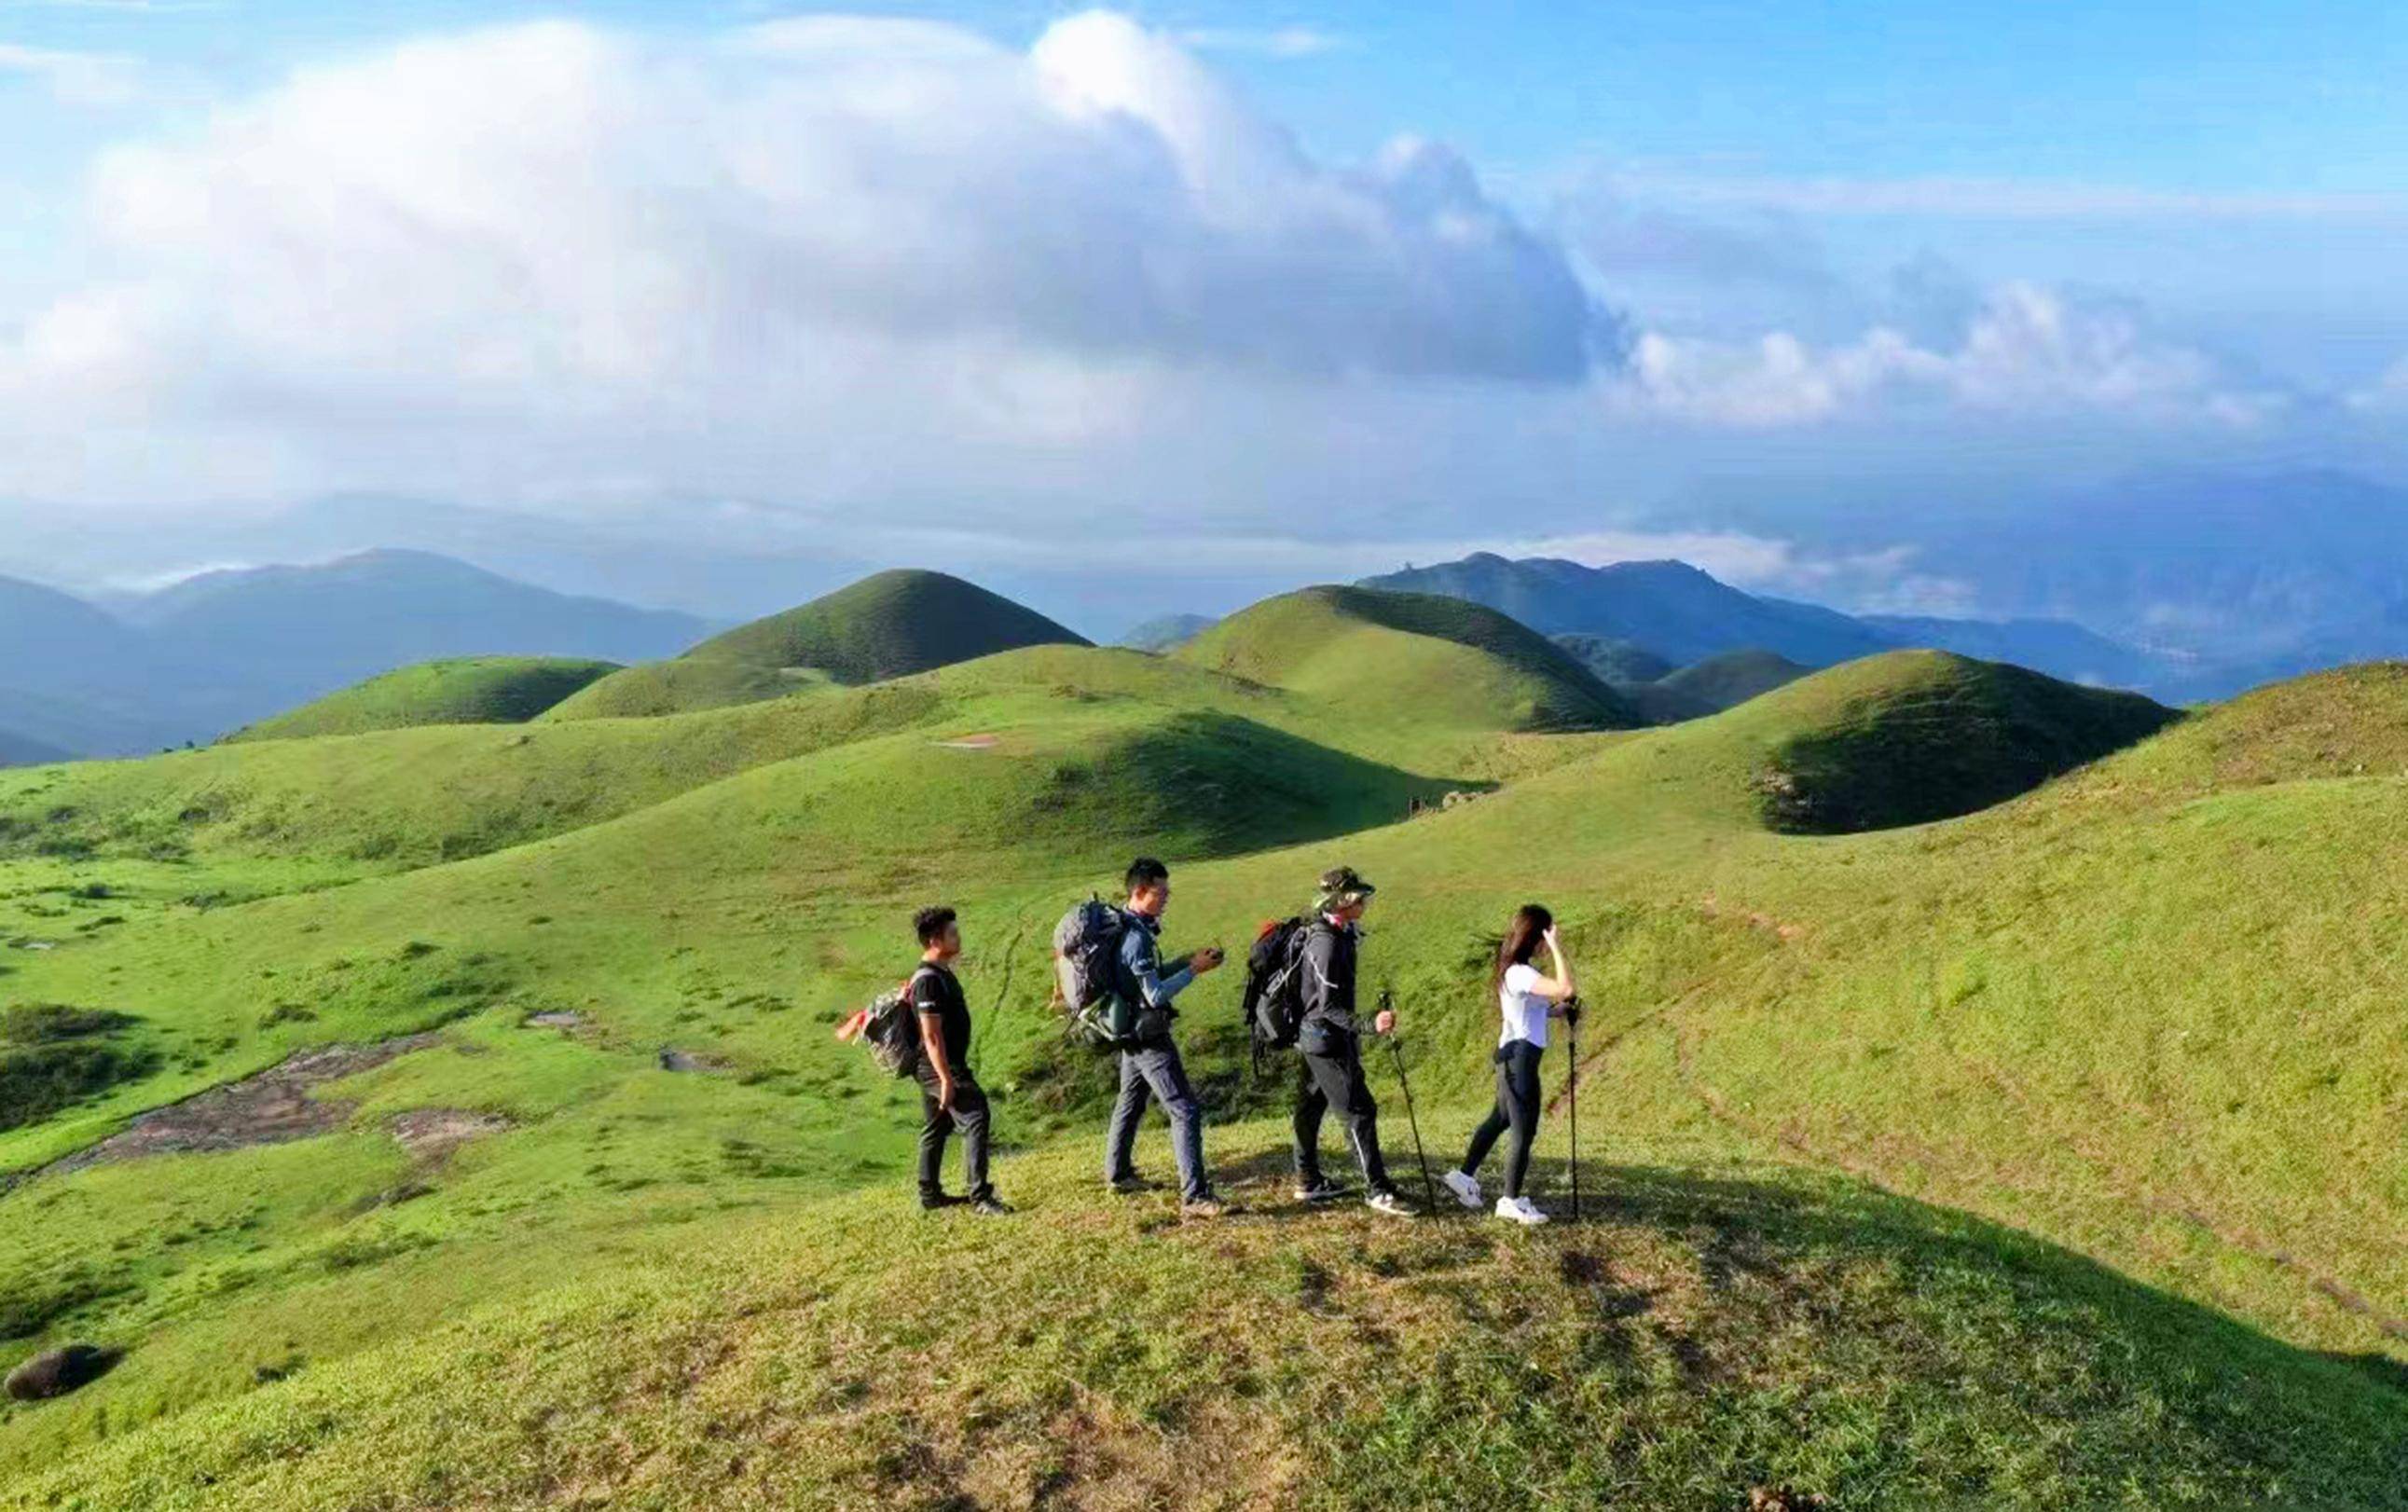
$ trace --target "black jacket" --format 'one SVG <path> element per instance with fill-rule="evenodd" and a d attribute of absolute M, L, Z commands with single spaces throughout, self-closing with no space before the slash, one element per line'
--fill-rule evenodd
<path fill-rule="evenodd" d="M 1326 918 L 1316 919 L 1309 929 L 1302 954 L 1300 994 L 1302 1010 L 1298 1044 L 1309 1054 L 1337 1053 L 1351 1048 L 1360 1029 L 1356 1014 L 1356 982 L 1359 934 L 1353 925 L 1335 926 Z"/>

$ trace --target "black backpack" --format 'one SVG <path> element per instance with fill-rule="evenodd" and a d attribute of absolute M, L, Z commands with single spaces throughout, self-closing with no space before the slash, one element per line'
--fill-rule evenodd
<path fill-rule="evenodd" d="M 1302 990 L 1304 947 L 1310 934 L 1310 921 L 1299 916 L 1264 923 L 1248 955 L 1242 1011 L 1259 1065 L 1262 1051 L 1289 1048 L 1296 1045 L 1303 1013 Z"/>
<path fill-rule="evenodd" d="M 899 1078 L 915 1077 L 923 1055 L 920 1028 L 912 993 L 923 966 L 897 987 L 882 992 L 838 1031 L 838 1039 L 858 1039 L 867 1048 L 879 1068 Z"/>
<path fill-rule="evenodd" d="M 1121 990 L 1120 949 L 1129 922 L 1123 911 L 1095 896 L 1073 906 L 1058 923 L 1052 937 L 1058 989 L 1074 1032 L 1102 1048 L 1116 1048 L 1129 1043 L 1135 1033 L 1134 1010 Z"/>

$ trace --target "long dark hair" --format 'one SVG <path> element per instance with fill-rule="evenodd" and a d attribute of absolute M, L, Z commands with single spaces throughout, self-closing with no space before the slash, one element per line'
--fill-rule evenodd
<path fill-rule="evenodd" d="M 1499 947 L 1492 981 L 1492 991 L 1501 994 L 1506 973 L 1512 965 L 1527 963 L 1554 921 L 1552 913 L 1543 906 L 1532 902 L 1520 906 Z"/>

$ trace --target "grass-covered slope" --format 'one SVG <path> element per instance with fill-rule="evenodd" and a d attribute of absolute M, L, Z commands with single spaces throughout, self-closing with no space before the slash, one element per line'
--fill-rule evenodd
<path fill-rule="evenodd" d="M 1315 587 L 1267 600 L 1206 630 L 1173 654 L 1182 660 L 1247 679 L 1307 693 L 1361 719 L 1375 713 L 1395 723 L 1418 722 L 1490 730 L 1526 731 L 1627 728 L 1641 722 L 1627 706 L 1565 649 L 1485 606 L 1442 596 L 1342 587 Z"/>
<path fill-rule="evenodd" d="M 636 667 L 601 681 L 553 711 L 554 720 L 661 714 L 775 697 L 818 681 L 857 685 L 901 677 L 1024 647 L 1050 644 L 1087 645 L 1083 638 L 1033 610 L 951 575 L 919 570 L 895 570 L 880 573 L 791 610 L 749 623 L 705 641 L 672 662 Z"/>
<path fill-rule="evenodd" d="M 1467 723 L 1434 743 L 1288 642 L 1287 685 L 1138 653 L 1037 647 L 872 688 L 681 717 L 273 743 L 15 777 L 0 915 L 5 998 L 124 1014 L 108 1043 L 158 1063 L 0 1137 L 0 1171 L 26 1174 L 161 1106 L 322 1045 L 439 1037 L 315 1093 L 333 1129 L 295 1143 L 129 1161 L 26 1178 L 0 1200 L 0 1363 L 72 1337 L 128 1348 L 116 1372 L 64 1401 L 0 1409 L 0 1506 L 613 1505 L 1487 1505 L 1510 1486 L 1564 1504 L 1725 1507 L 1776 1494 L 1847 1506 L 2408 1505 L 2399 1160 L 2408 861 L 2408 692 L 2374 675 L 2210 711 L 1970 817 L 1879 833 L 1799 837 L 1766 827 L 1760 779 L 1783 752 L 1825 749 L 1845 792 L 1888 781 L 1868 722 L 1899 720 L 1915 748 L 1984 756 L 1914 768 L 1956 808 L 2121 727 L 2096 706 L 1956 658 L 1904 653 L 1830 670 L 1707 720 L 1595 736 L 1483 734 L 1516 764 L 1503 791 L 1436 816 L 1388 823 L 1478 741 Z M 1243 1067 L 1234 970 L 1205 978 L 1180 1005 L 1218 1177 L 1255 1209 L 1217 1228 L 1181 1227 L 1167 1195 L 1108 1203 L 1093 1182 L 1106 1065 L 1064 1045 L 1046 1001 L 1045 931 L 1140 848 L 1168 856 L 1178 882 L 1168 947 L 1241 943 L 1341 859 L 1379 881 L 1364 986 L 1395 986 L 1423 1137 L 1444 1161 L 1486 1107 L 1495 1023 L 1479 961 L 1514 902 L 1555 904 L 1584 977 L 1581 1127 L 1589 1220 L 1531 1234 L 1465 1218 L 1409 1226 L 1294 1206 L 1284 1195 L 1283 1076 L 1256 1087 Z M 917 1096 L 827 1032 L 910 962 L 909 909 L 939 898 L 963 908 L 979 1072 L 996 1098 L 1004 1191 L 1026 1210 L 990 1228 L 911 1212 L 906 1176 Z M 296 767 L 176 859 L 70 841 L 138 787 L 160 810 L 300 751 L 350 767 L 355 806 L 411 763 L 455 791 L 511 755 L 530 763 L 457 813 L 509 813 L 501 792 L 594 793 L 588 811 L 459 860 L 319 889 L 348 830 Z M 1419 1186 L 1391 1060 L 1370 1066 L 1393 1166 Z M 1374 653 L 1440 638 L 1327 614 L 1320 631 Z M 308 792 L 328 807 L 269 856 L 245 837 Z M 1562 1207 L 1566 1123 L 1559 1105 L 1542 1139 L 1540 1200 Z M 396 794 L 380 823 L 436 816 Z M 1140 1162 L 1168 1169 L 1154 1126 Z"/>
<path fill-rule="evenodd" d="M 1854 676 L 1818 679 L 1792 706 L 1825 705 L 1827 713 L 1774 747 L 1756 780 L 1767 821 L 1777 829 L 1805 834 L 1885 829 L 1964 814 L 1997 803 L 2162 729 L 2178 716 L 2139 694 L 2085 688 L 2000 663 L 1975 662 L 1945 652 L 1899 652 L 1856 664 Z"/>
<path fill-rule="evenodd" d="M 615 663 L 548 657 L 481 657 L 436 661 L 397 669 L 247 727 L 229 738 L 236 740 L 282 739 L 443 724 L 524 723 L 598 679 L 621 669 Z"/>
<path fill-rule="evenodd" d="M 1813 669 L 1771 651 L 1751 649 L 1717 654 L 1671 672 L 1659 678 L 1658 686 L 1671 692 L 1694 699 L 1716 712 L 1741 704 L 1808 675 Z"/>

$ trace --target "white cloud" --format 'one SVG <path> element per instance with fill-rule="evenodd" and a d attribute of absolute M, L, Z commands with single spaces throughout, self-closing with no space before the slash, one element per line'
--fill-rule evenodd
<path fill-rule="evenodd" d="M 60 105 L 108 107 L 128 104 L 139 94 L 142 71 L 136 60 L 113 54 L 38 49 L 0 41 L 0 77 L 13 75 L 33 80 L 46 89 Z"/>
<path fill-rule="evenodd" d="M 1794 178 L 1707 175 L 1626 168 L 1615 175 L 1627 192 L 1695 205 L 1770 209 L 1819 217 L 1941 216 L 1978 220 L 2289 220 L 2393 222 L 2408 220 L 2408 198 L 2395 193 L 2310 191 L 2191 192 L 2117 184 L 1935 176 L 1886 179 L 1837 177 Z"/>
<path fill-rule="evenodd" d="M 2369 414 L 2379 416 L 2408 415 L 2408 356 L 2394 363 L 2372 382 L 2347 394 L 2344 399 L 2349 408 Z"/>
<path fill-rule="evenodd" d="M 1641 334 L 1634 347 L 1628 382 L 1612 391 L 1615 404 L 1651 407 L 1689 421 L 1741 426 L 1780 426 L 1828 420 L 1888 404 L 1940 404 L 1964 410 L 2004 415 L 2105 414 L 2155 422 L 2193 422 L 2242 428 L 2262 422 L 2286 406 L 2283 393 L 2239 385 L 2207 354 L 2154 337 L 2136 310 L 2116 302 L 2079 299 L 2028 283 L 2012 282 L 1989 290 L 1972 309 L 1955 345 L 1937 349 L 1887 326 L 1876 326 L 1850 343 L 1816 349 L 1790 334 L 1774 332 L 1750 343 L 1707 341 L 1652 332 Z"/>
<path fill-rule="evenodd" d="M 1193 28 L 1178 34 L 1181 44 L 1198 50 L 1246 53 L 1285 60 L 1313 56 L 1340 50 L 1349 46 L 1348 38 L 1306 25 L 1290 25 L 1272 28 Z"/>

